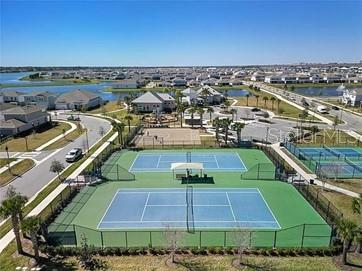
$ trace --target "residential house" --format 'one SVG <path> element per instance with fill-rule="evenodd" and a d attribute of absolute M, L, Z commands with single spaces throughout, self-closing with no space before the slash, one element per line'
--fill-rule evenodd
<path fill-rule="evenodd" d="M 187 81 L 184 79 L 178 78 L 176 78 L 172 80 L 172 85 L 175 87 L 182 87 L 187 85 Z"/>
<path fill-rule="evenodd" d="M 45 109 L 39 106 L 35 105 L 27 105 L 25 106 L 18 106 L 7 109 L 0 111 L 0 136 L 2 137 L 11 135 L 15 135 L 28 130 L 36 128 L 50 121 L 50 117 Z"/>
<path fill-rule="evenodd" d="M 135 89 L 140 87 L 140 82 L 138 80 L 130 79 L 127 79 L 123 80 L 116 84 L 115 88 L 126 89 Z"/>
<path fill-rule="evenodd" d="M 37 92 L 25 93 L 14 91 L 16 92 L 4 92 L 0 93 L 0 103 L 12 103 L 18 105 L 24 106 L 25 105 L 37 105 L 46 109 L 54 109 L 55 106 L 56 94 L 55 94 L 48 92 Z"/>
<path fill-rule="evenodd" d="M 59 96 L 55 101 L 55 108 L 57 109 L 68 110 L 87 110 L 98 107 L 103 104 L 103 100 L 102 99 L 99 95 L 93 92 L 82 90 L 75 90 L 73 91 L 64 93 Z"/>
<path fill-rule="evenodd" d="M 158 93 L 149 91 L 135 99 L 131 102 L 133 110 L 136 112 L 140 113 L 153 112 L 157 113 L 164 112 L 169 112 L 173 111 L 176 107 L 175 100 L 172 96 L 166 93 Z"/>
<path fill-rule="evenodd" d="M 202 87 L 197 91 L 198 98 L 202 98 L 206 104 L 219 104 L 224 100 L 224 96 L 219 92 L 215 90 L 215 89 L 207 85 Z"/>
<path fill-rule="evenodd" d="M 343 92 L 342 101 L 344 104 L 352 106 L 362 106 L 362 88 L 351 89 L 344 88 Z"/>

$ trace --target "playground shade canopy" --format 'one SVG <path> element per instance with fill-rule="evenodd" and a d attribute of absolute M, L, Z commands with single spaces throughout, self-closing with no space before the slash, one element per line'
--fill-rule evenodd
<path fill-rule="evenodd" d="M 171 170 L 181 170 L 192 169 L 203 170 L 203 163 L 172 163 L 171 166 Z"/>

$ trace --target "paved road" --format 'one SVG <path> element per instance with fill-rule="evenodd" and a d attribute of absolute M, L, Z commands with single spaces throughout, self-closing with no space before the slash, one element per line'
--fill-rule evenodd
<path fill-rule="evenodd" d="M 84 149 L 86 140 L 85 133 L 73 142 L 67 144 L 64 148 L 53 151 L 40 152 L 35 158 L 38 164 L 34 168 L 27 172 L 22 176 L 14 180 L 11 185 L 15 187 L 17 191 L 30 198 L 51 181 L 56 175 L 56 174 L 49 171 L 51 162 L 55 159 L 61 161 L 66 166 L 70 165 L 65 160 L 66 153 L 73 148 L 77 147 Z M 106 133 L 111 127 L 109 122 L 102 119 L 86 116 L 81 116 L 81 122 L 88 130 L 89 147 L 102 137 L 99 133 L 99 126 L 104 126 Z M 3 199 L 8 186 L 0 187 L 0 201 Z M 63 118 L 66 116 L 59 115 L 58 118 Z"/>

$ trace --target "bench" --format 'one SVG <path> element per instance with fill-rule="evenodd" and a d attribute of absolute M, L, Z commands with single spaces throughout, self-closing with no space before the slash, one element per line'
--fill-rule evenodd
<path fill-rule="evenodd" d="M 181 179 L 187 176 L 185 175 L 187 174 L 176 174 L 176 179 Z"/>

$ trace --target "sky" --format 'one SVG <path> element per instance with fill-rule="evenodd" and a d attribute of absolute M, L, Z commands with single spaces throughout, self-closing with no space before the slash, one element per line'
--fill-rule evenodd
<path fill-rule="evenodd" d="M 291 0 L 287 1 L 225 1 L 102 1 L 34 1 L 0 0 L 0 66 L 170 66 L 288 64 L 304 62 L 324 63 L 335 62 L 359 62 L 362 58 L 362 1 L 296 1 Z"/>

